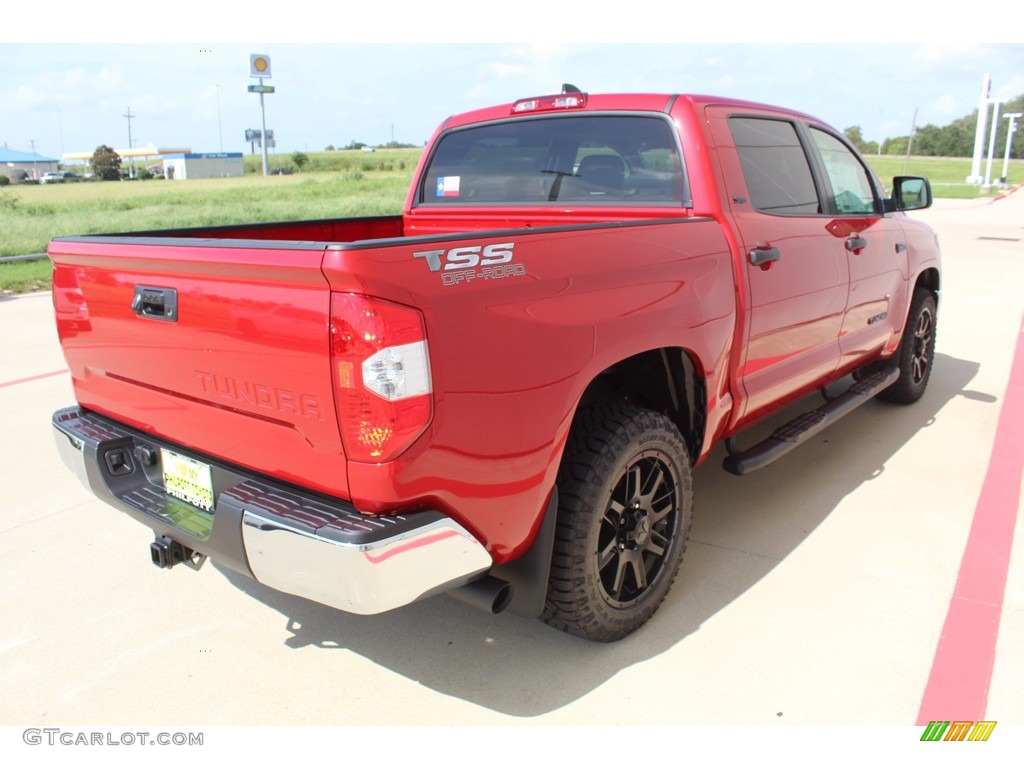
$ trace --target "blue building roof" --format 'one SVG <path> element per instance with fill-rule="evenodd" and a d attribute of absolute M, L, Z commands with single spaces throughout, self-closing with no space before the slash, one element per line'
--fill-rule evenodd
<path fill-rule="evenodd" d="M 22 163 L 43 162 L 50 163 L 59 162 L 58 159 L 45 157 L 37 153 L 30 153 L 20 152 L 4 148 L 0 148 L 0 163 Z"/>

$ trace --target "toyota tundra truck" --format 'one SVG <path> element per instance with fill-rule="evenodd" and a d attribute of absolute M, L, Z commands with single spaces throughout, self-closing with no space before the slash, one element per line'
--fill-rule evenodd
<path fill-rule="evenodd" d="M 937 237 L 904 212 L 932 204 L 931 187 L 923 177 L 896 177 L 887 192 L 845 136 L 807 114 L 755 103 L 700 95 L 644 94 L 592 95 L 568 86 L 559 92 L 449 117 L 436 131 L 419 162 L 400 215 L 252 224 L 57 238 L 50 243 L 56 323 L 78 403 L 55 413 L 51 422 L 61 457 L 95 495 L 154 531 L 149 556 L 158 567 L 200 566 L 207 558 L 275 589 L 356 614 L 376 614 L 446 592 L 492 612 L 508 610 L 591 640 L 613 642 L 650 619 L 677 577 L 693 513 L 692 471 L 723 440 L 726 471 L 741 475 L 763 468 L 871 398 L 907 404 L 923 396 L 933 364 L 941 263 Z M 839 380 L 825 401 L 761 439 L 743 438 L 745 429 Z"/>

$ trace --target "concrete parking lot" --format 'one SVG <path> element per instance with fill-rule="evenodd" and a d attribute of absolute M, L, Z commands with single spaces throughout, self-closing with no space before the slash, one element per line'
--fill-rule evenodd
<path fill-rule="evenodd" d="M 0 403 L 5 439 L 0 442 L 3 503 L 0 518 L 0 725 L 310 725 L 915 726 L 933 720 L 995 720 L 1008 734 L 1024 724 L 1024 526 L 1019 515 L 1024 454 L 1024 190 L 995 202 L 943 201 L 918 215 L 937 230 L 945 253 L 936 367 L 926 397 L 910 408 L 871 403 L 771 467 L 742 479 L 724 473 L 718 453 L 697 470 L 694 533 L 678 581 L 658 615 L 641 632 L 615 645 L 593 645 L 516 616 L 490 616 L 443 596 L 377 617 L 355 617 L 269 589 L 214 565 L 161 571 L 149 564 L 150 531 L 94 499 L 60 463 L 50 433 L 50 414 L 75 400 L 54 331 L 48 294 L 0 299 Z"/>

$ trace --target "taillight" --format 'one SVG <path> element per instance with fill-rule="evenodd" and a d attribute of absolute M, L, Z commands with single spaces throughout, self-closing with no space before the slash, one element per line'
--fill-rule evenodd
<path fill-rule="evenodd" d="M 432 417 L 432 393 L 428 350 L 422 315 L 417 310 L 378 299 L 356 294 L 333 293 L 331 299 L 331 329 L 332 361 L 337 410 L 346 454 L 350 460 L 379 463 L 394 459 L 414 442 L 427 427 Z"/>

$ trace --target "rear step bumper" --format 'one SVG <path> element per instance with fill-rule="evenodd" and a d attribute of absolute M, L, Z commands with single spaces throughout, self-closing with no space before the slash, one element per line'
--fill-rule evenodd
<path fill-rule="evenodd" d="M 273 588 L 356 614 L 377 614 L 471 583 L 489 570 L 493 561 L 481 543 L 451 518 L 432 510 L 385 517 L 364 515 L 349 504 L 290 487 L 163 442 L 75 406 L 53 414 L 54 436 L 63 461 L 96 496 L 180 545 Z M 216 502 L 211 513 L 165 494 L 159 459 L 163 447 L 210 465 Z"/>
<path fill-rule="evenodd" d="M 723 468 L 735 475 L 743 475 L 765 467 L 869 400 L 895 382 L 900 376 L 899 369 L 895 366 L 879 372 L 853 385 L 849 390 L 817 409 L 807 412 L 775 430 L 769 438 L 744 451 L 730 454 L 723 461 Z"/>

